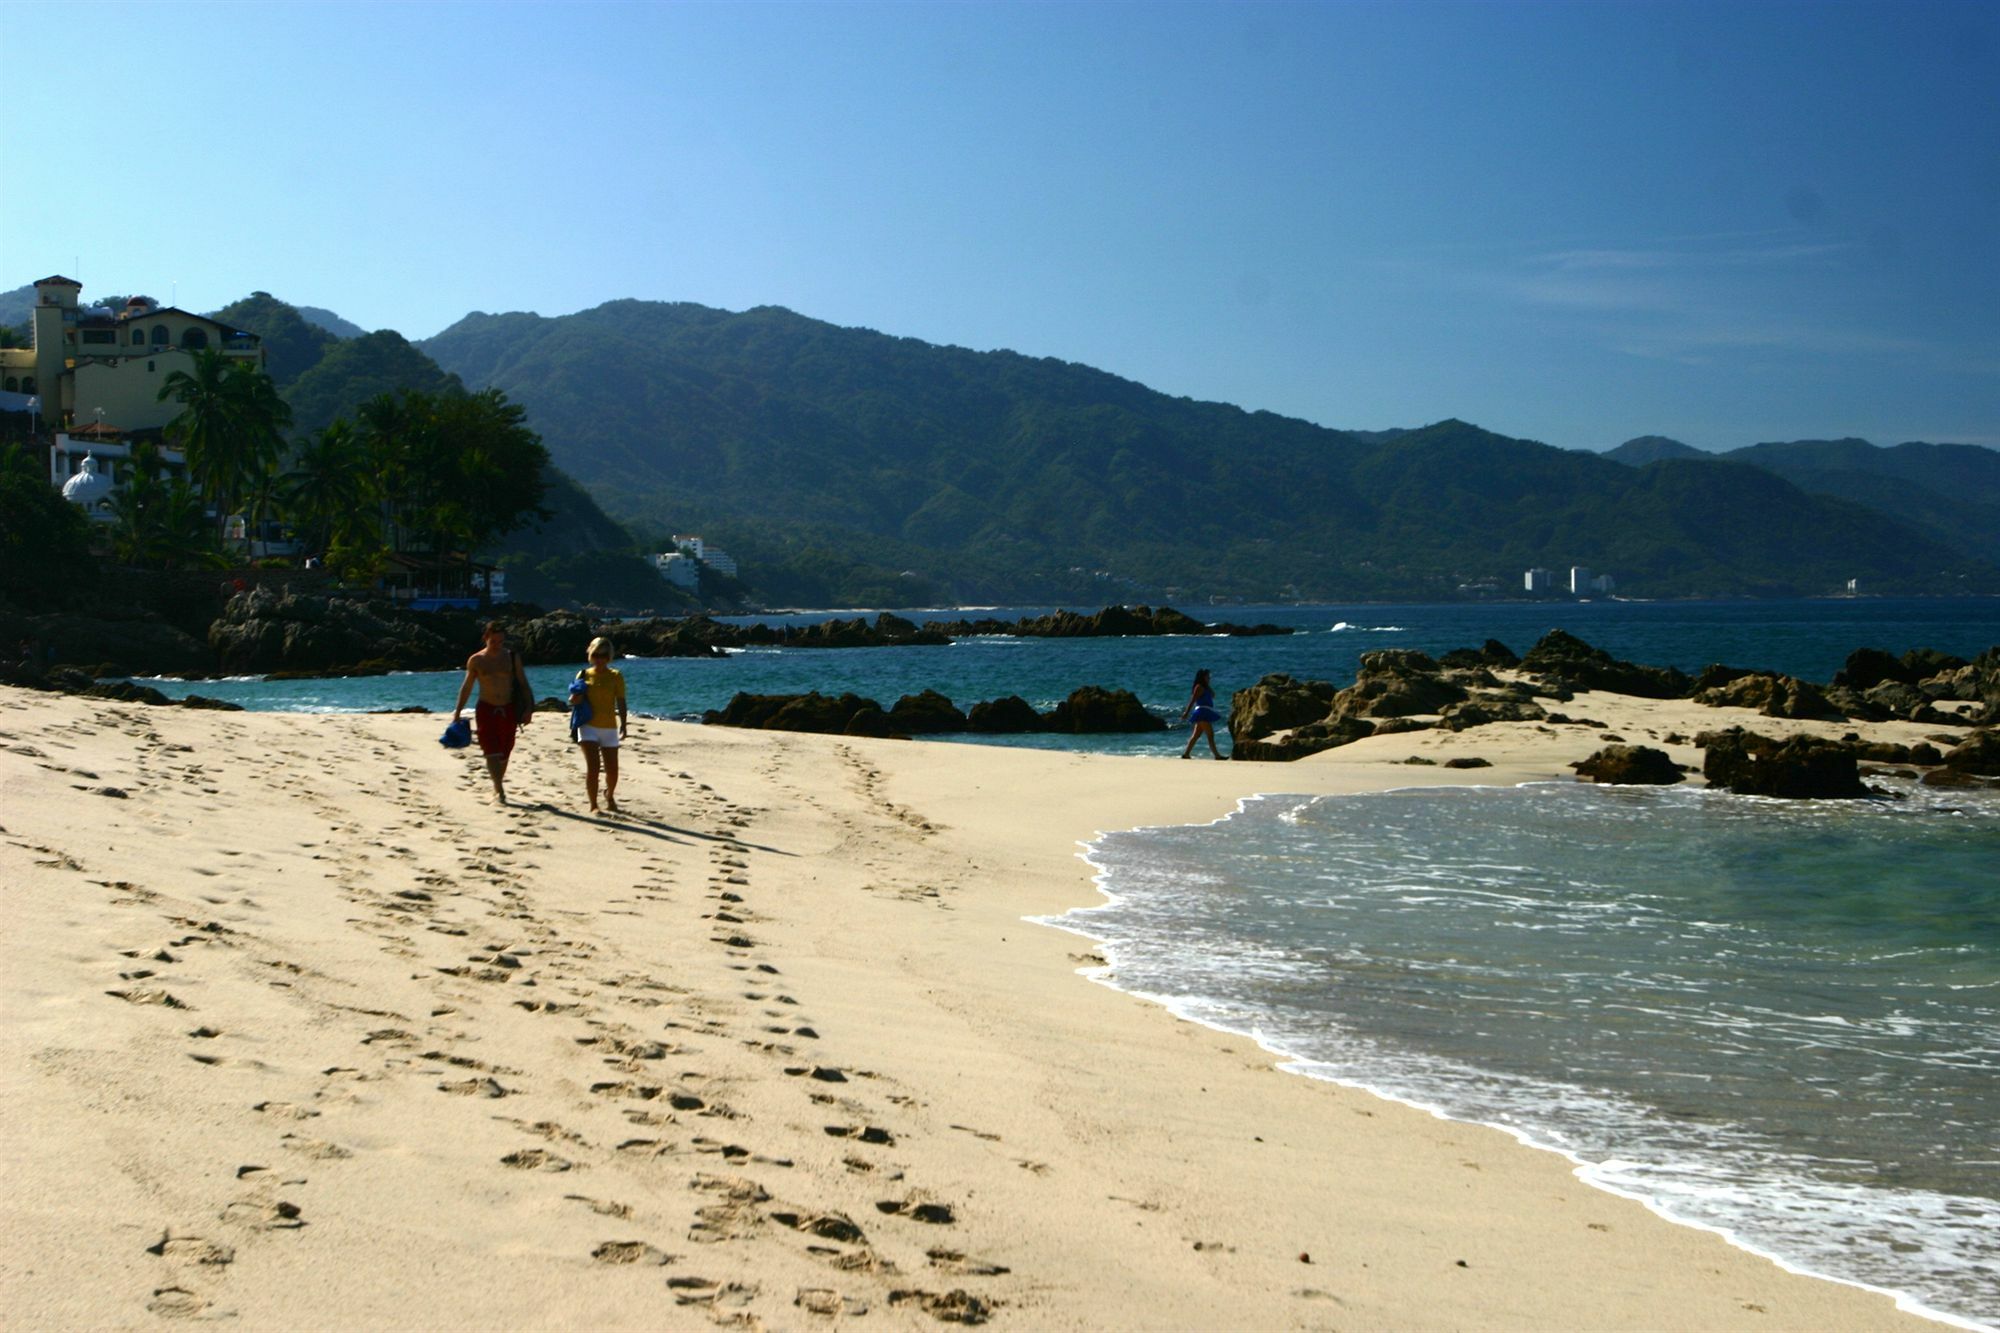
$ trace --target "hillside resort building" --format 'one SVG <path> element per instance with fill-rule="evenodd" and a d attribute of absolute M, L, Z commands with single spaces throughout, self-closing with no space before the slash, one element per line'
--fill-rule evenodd
<path fill-rule="evenodd" d="M 193 372 L 196 353 L 211 348 L 230 358 L 262 365 L 264 354 L 259 336 L 137 295 L 118 309 L 80 306 L 81 283 L 59 275 L 36 281 L 30 347 L 0 349 L 0 409 L 30 412 L 40 428 L 54 431 L 49 457 L 50 481 L 97 519 L 109 519 L 109 499 L 122 483 L 132 437 L 157 437 L 182 408 L 178 401 L 159 399 L 160 386 L 176 371 Z M 165 450 L 161 459 L 175 471 L 184 461 L 176 451 Z"/>

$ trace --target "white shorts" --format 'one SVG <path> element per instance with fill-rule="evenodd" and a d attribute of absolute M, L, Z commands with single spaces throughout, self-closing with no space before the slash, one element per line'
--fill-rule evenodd
<path fill-rule="evenodd" d="M 577 728 L 577 738 L 580 743 L 593 743 L 604 749 L 617 749 L 620 744 L 619 730 L 615 727 L 600 727 L 584 725 Z"/>

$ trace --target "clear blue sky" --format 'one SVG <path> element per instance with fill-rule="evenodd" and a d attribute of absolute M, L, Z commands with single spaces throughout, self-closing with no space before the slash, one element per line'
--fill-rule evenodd
<path fill-rule="evenodd" d="M 1657 432 L 1709 449 L 1808 436 L 2000 443 L 2000 6 L 1992 3 L 677 4 L 15 3 L 0 12 L 0 61 L 10 93 L 0 138 L 0 289 L 63 272 L 97 295 L 142 292 L 206 311 L 258 289 L 421 339 L 474 310 L 567 313 L 620 297 L 693 301 L 735 310 L 763 304 L 924 340 L 1084 361 L 1162 390 L 1361 429 L 1462 417 L 1506 434 L 1590 449 Z"/>

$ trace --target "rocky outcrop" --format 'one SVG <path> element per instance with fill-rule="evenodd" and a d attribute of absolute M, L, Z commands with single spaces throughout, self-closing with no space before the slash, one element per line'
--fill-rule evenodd
<path fill-rule="evenodd" d="M 902 696 L 888 713 L 887 721 L 893 731 L 909 735 L 950 733 L 967 730 L 968 718 L 949 699 L 935 690 L 926 689 L 919 694 Z"/>
<path fill-rule="evenodd" d="M 1650 667 L 1619 660 L 1562 630 L 1550 630 L 1521 660 L 1520 669 L 1558 687 L 1574 691 L 1602 690 L 1645 698 L 1677 698 L 1685 695 L 1691 683 L 1685 673 L 1675 668 Z"/>
<path fill-rule="evenodd" d="M 1262 678 L 1255 684 L 1232 695 L 1228 716 L 1228 730 L 1236 747 L 1327 718 L 1331 714 L 1336 690 L 1330 683 L 1322 681 L 1299 681 L 1284 673 L 1273 673 Z"/>
<path fill-rule="evenodd" d="M 1941 757 L 1943 766 L 1956 772 L 1989 777 L 2000 776 L 2000 734 L 1990 730 L 1983 730 L 1973 734 Z"/>
<path fill-rule="evenodd" d="M 477 646 L 476 637 L 468 644 L 462 637 L 447 639 L 434 627 L 448 622 L 419 620 L 356 600 L 284 593 L 258 588 L 232 598 L 209 630 L 209 646 L 221 671 L 230 674 L 259 674 L 286 669 L 315 671 L 348 665 L 375 664 L 394 669 L 424 670 L 454 665 Z"/>
<path fill-rule="evenodd" d="M 1232 733 L 1231 759 L 1249 761 L 1292 761 L 1365 738 L 1375 733 L 1374 724 L 1359 718 L 1327 717 L 1290 730 L 1248 740 Z"/>
<path fill-rule="evenodd" d="M 886 734 L 886 718 L 877 702 L 849 693 L 829 697 L 816 691 L 802 694 L 757 695 L 738 692 L 723 709 L 706 712 L 702 719 L 705 724 L 826 734 Z M 885 724 L 878 728 L 873 717 L 884 716 Z M 863 731 L 850 732 L 858 718 Z"/>
<path fill-rule="evenodd" d="M 1084 685 L 1044 716 L 1017 695 L 974 706 L 969 716 L 959 711 L 946 696 L 930 690 L 900 699 L 894 709 L 884 712 L 876 701 L 851 694 L 828 696 L 817 693 L 765 695 L 737 693 L 723 709 L 706 712 L 701 721 L 713 725 L 854 735 L 907 737 L 912 735 L 968 731 L 987 733 L 1049 731 L 1076 734 L 1132 733 L 1164 730 L 1167 724 L 1145 708 L 1131 691 Z"/>
<path fill-rule="evenodd" d="M 1014 734 L 1034 732 L 1043 729 L 1044 717 L 1020 696 L 1007 696 L 988 702 L 975 703 L 967 712 L 967 731 L 985 734 Z"/>
<path fill-rule="evenodd" d="M 1702 733 L 1695 740 L 1704 750 L 1703 774 L 1709 785 L 1744 794 L 1789 798 L 1857 798 L 1872 795 L 1859 779 L 1855 750 L 1843 743 L 1796 735 L 1781 741 L 1734 728 L 1723 732 Z"/>
<path fill-rule="evenodd" d="M 1449 730 L 1460 731 L 1477 726 L 1501 722 L 1534 722 L 1546 720 L 1549 714 L 1536 703 L 1510 694 L 1496 693 L 1482 693 L 1457 703 L 1450 704 L 1443 708 L 1438 725 Z"/>
<path fill-rule="evenodd" d="M 1166 730 L 1166 722 L 1147 710 L 1130 690 L 1085 686 L 1074 691 L 1047 716 L 1045 730 L 1073 734 L 1132 733 Z"/>
<path fill-rule="evenodd" d="M 1794 719 L 1845 720 L 1848 715 L 1828 700 L 1818 687 L 1794 677 L 1762 672 L 1745 672 L 1725 683 L 1698 690 L 1693 697 L 1695 702 L 1708 706 L 1749 708 L 1769 717 Z M 1704 674 L 1704 679 L 1719 669 L 1711 667 Z"/>
<path fill-rule="evenodd" d="M 1932 696 L 1917 686 L 1898 681 L 1884 681 L 1863 692 L 1863 699 L 1891 717 L 1931 725 L 1963 725 L 1963 721 L 1954 714 L 1944 713 L 1935 706 Z"/>
<path fill-rule="evenodd" d="M 1673 785 L 1683 780 L 1681 770 L 1664 751 L 1648 746 L 1625 744 L 1614 744 L 1603 747 L 1584 760 L 1573 765 L 1580 779 L 1598 783 L 1618 785 Z"/>
<path fill-rule="evenodd" d="M 10 659 L 21 656 L 11 650 L 18 644 L 30 645 L 38 662 L 8 661 L 5 666 L 29 674 L 58 665 L 86 669 L 95 675 L 208 675 L 215 660 L 205 643 L 156 614 L 144 610 L 112 608 L 87 615 L 68 613 L 29 615 L 0 611 L 0 641 Z"/>
<path fill-rule="evenodd" d="M 1462 669 L 1481 668 L 1511 669 L 1520 666 L 1520 657 L 1500 641 L 1488 638 L 1480 649 L 1460 648 L 1451 650 L 1439 657 L 1440 664 L 1447 669 L 1456 668 Z"/>
<path fill-rule="evenodd" d="M 1441 665 L 1426 654 L 1409 650 L 1385 650 L 1362 654 L 1356 683 L 1336 695 L 1332 711 L 1338 716 L 1352 718 L 1389 718 L 1439 713 L 1448 705 L 1468 698 L 1468 689 L 1443 675 Z"/>

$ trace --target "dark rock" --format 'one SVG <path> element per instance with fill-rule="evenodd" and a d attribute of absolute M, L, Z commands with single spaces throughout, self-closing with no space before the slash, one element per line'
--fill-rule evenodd
<path fill-rule="evenodd" d="M 1045 719 L 1026 701 L 1018 696 L 1007 696 L 993 701 L 974 704 L 967 714 L 967 729 L 975 733 L 990 734 L 1013 734 L 1040 731 L 1045 727 Z"/>
<path fill-rule="evenodd" d="M 1262 677 L 1254 686 L 1233 692 L 1229 709 L 1228 728 L 1238 753 L 1245 742 L 1259 741 L 1277 732 L 1286 731 L 1326 718 L 1331 713 L 1336 692 L 1332 684 L 1322 681 L 1298 681 L 1281 672 Z"/>
<path fill-rule="evenodd" d="M 1488 639 L 1480 649 L 1459 648 L 1448 651 L 1439 658 L 1440 665 L 1446 668 L 1490 668 L 1509 669 L 1520 665 L 1520 657 L 1498 640 Z"/>
<path fill-rule="evenodd" d="M 209 629 L 209 644 L 221 669 L 229 673 L 266 673 L 279 670 L 314 671 L 373 660 L 397 669 L 436 669 L 456 664 L 477 647 L 476 634 L 458 619 L 426 617 L 356 600 L 277 592 L 259 587 L 233 597 Z"/>
<path fill-rule="evenodd" d="M 1385 718 L 1375 722 L 1372 735 L 1382 736 L 1435 729 L 1439 724 L 1416 717 Z"/>
<path fill-rule="evenodd" d="M 1891 717 L 1889 710 L 1873 702 L 1862 693 L 1847 686 L 1828 686 L 1821 693 L 1830 706 L 1837 709 L 1849 719 L 1859 721 L 1884 721 Z"/>
<path fill-rule="evenodd" d="M 1476 726 L 1499 722 L 1532 722 L 1546 720 L 1548 714 L 1538 705 L 1530 701 L 1499 695 L 1483 695 L 1445 706 L 1441 713 L 1438 725 L 1453 731 L 1460 731 Z"/>
<path fill-rule="evenodd" d="M 1793 677 L 1767 673 L 1751 673 L 1739 677 L 1727 684 L 1701 691 L 1694 695 L 1694 701 L 1708 706 L 1753 708 L 1766 716 L 1795 719 L 1844 720 L 1846 715 L 1826 699 L 1816 686 Z"/>
<path fill-rule="evenodd" d="M 1754 669 L 1735 667 L 1717 663 L 1705 667 L 1696 675 L 1690 687 L 1696 696 L 1705 691 L 1717 689 L 1731 684 L 1745 677 L 1772 674 Z"/>
<path fill-rule="evenodd" d="M 1954 672 L 1969 665 L 1967 660 L 1929 648 L 1915 648 L 1905 652 L 1899 660 L 1911 679 L 1920 682 L 1943 673 Z"/>
<path fill-rule="evenodd" d="M 871 701 L 863 701 L 865 706 L 858 709 L 849 716 L 842 731 L 844 735 L 879 738 L 906 738 L 909 733 L 897 725 L 894 719 Z"/>
<path fill-rule="evenodd" d="M 128 681 L 96 681 L 74 692 L 84 697 L 96 698 L 161 706 L 177 703 L 156 688 L 141 685 Z"/>
<path fill-rule="evenodd" d="M 1443 767 L 1450 769 L 1474 769 L 1491 767 L 1491 762 L 1481 757 L 1471 756 L 1461 756 L 1447 759 L 1443 763 Z"/>
<path fill-rule="evenodd" d="M 1833 677 L 1830 684 L 1865 691 L 1885 681 L 1890 681 L 1914 685 L 1918 677 L 1895 656 L 1881 649 L 1861 648 L 1850 653 L 1844 665 Z"/>
<path fill-rule="evenodd" d="M 1943 766 L 1961 773 L 1989 776 L 2000 776 L 2000 733 L 1989 730 L 1974 733 L 1941 757 Z"/>
<path fill-rule="evenodd" d="M 33 615 L 21 614 L 0 602 L 0 644 L 12 660 L 15 644 L 32 645 L 34 661 L 9 661 L 5 678 L 11 683 L 29 683 L 54 666 L 103 665 L 106 669 L 92 673 L 119 676 L 146 674 L 185 676 L 209 674 L 215 659 L 202 641 L 145 606 L 94 605 L 90 613 L 62 612 Z"/>
<path fill-rule="evenodd" d="M 741 693 L 735 694 L 725 708 L 704 713 L 702 719 L 705 724 L 843 735 L 857 714 L 869 711 L 881 714 L 879 703 L 849 693 L 834 698 L 815 692 L 804 694 L 756 695 Z"/>
<path fill-rule="evenodd" d="M 1362 654 L 1356 683 L 1336 694 L 1332 711 L 1337 716 L 1353 718 L 1388 718 L 1441 712 L 1446 705 L 1464 700 L 1469 695 L 1465 688 L 1442 678 L 1440 665 L 1426 654 L 1410 650 L 1385 650 Z"/>
<path fill-rule="evenodd" d="M 1696 742 L 1704 745 L 1704 775 L 1710 785 L 1745 794 L 1789 798 L 1860 798 L 1871 794 L 1859 779 L 1855 750 L 1844 744 L 1800 735 L 1777 741 L 1738 729 L 1720 733 L 1703 733 Z"/>
<path fill-rule="evenodd" d="M 1291 761 L 1375 735 L 1374 725 L 1363 718 L 1326 717 L 1293 729 L 1261 738 L 1245 739 L 1232 732 L 1231 757 L 1236 760 L 1257 761 Z"/>
<path fill-rule="evenodd" d="M 221 711 L 244 711 L 243 706 L 239 704 L 196 694 L 190 694 L 179 699 L 179 705 L 185 708 Z"/>
<path fill-rule="evenodd" d="M 919 694 L 902 696 L 889 712 L 888 721 L 895 731 L 911 735 L 957 732 L 968 729 L 968 717 L 956 707 L 949 698 L 934 690 L 926 689 Z"/>
<path fill-rule="evenodd" d="M 1149 712 L 1131 691 L 1122 689 L 1110 690 L 1096 686 L 1084 686 L 1075 690 L 1052 711 L 1047 720 L 1047 731 L 1072 734 L 1130 733 L 1166 730 L 1166 722 Z"/>
<path fill-rule="evenodd" d="M 1682 780 L 1681 770 L 1664 751 L 1643 745 L 1616 744 L 1605 746 L 1574 766 L 1579 778 L 1597 783 L 1621 785 L 1673 785 Z"/>
<path fill-rule="evenodd" d="M 1986 789 L 1996 785 L 1990 780 L 1965 770 L 1946 767 L 1938 767 L 1925 772 L 1920 780 L 1925 786 L 1960 789 Z"/>
<path fill-rule="evenodd" d="M 1690 681 L 1679 669 L 1644 666 L 1616 659 L 1562 630 L 1552 630 L 1533 646 L 1521 662 L 1520 670 L 1543 678 L 1550 683 L 1571 690 L 1602 690 L 1646 698 L 1677 698 L 1686 695 Z"/>

